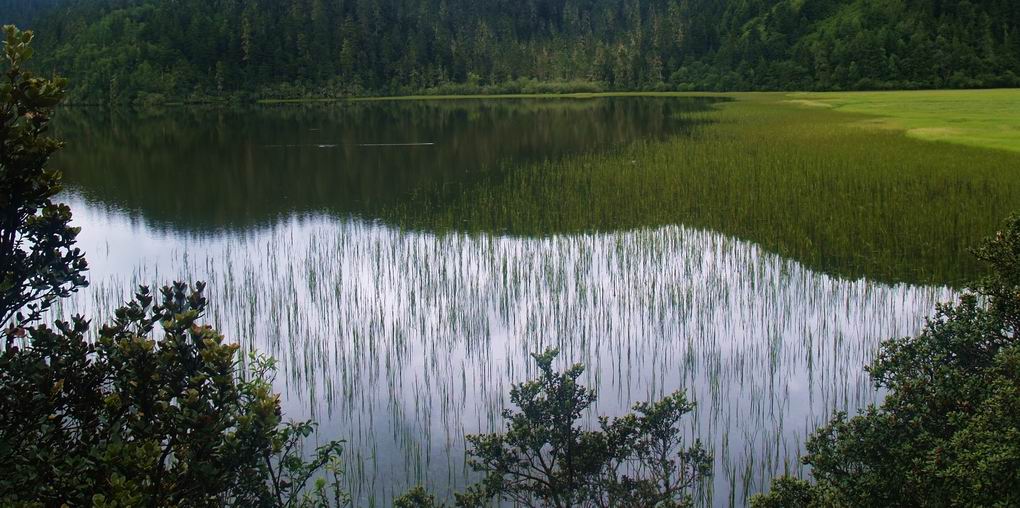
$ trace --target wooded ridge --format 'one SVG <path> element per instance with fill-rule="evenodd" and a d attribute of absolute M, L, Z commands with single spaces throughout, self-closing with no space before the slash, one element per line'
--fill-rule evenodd
<path fill-rule="evenodd" d="M 1020 87 L 1020 3 L 1007 0 L 210 0 L 0 0 L 0 22 L 19 22 L 39 32 L 40 69 L 59 72 L 74 82 L 73 101 L 121 101 L 227 97 L 258 98 L 381 94 L 663 89 L 674 90 L 815 90 Z"/>

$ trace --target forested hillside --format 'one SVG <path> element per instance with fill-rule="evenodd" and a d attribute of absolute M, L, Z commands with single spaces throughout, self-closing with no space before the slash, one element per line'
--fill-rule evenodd
<path fill-rule="evenodd" d="M 40 14 L 48 13 L 51 8 L 62 2 L 62 0 L 0 0 L 0 25 L 12 24 L 20 26 L 32 25 Z"/>
<path fill-rule="evenodd" d="M 95 101 L 242 96 L 335 95 L 435 91 L 511 91 L 548 88 L 662 89 L 701 90 L 942 88 L 1020 86 L 1020 3 L 1013 0 L 68 0 L 31 24 L 40 34 L 44 66 L 72 77 L 74 99 Z M 2 0 L 4 9 L 20 8 Z"/>

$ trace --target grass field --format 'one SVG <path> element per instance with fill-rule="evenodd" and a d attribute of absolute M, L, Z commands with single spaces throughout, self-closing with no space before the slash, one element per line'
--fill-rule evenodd
<path fill-rule="evenodd" d="M 877 116 L 863 121 L 861 125 L 902 130 L 910 137 L 933 141 L 944 141 L 978 147 L 1020 151 L 1020 89 L 1003 89 L 999 90 L 955 90 L 933 91 L 819 93 L 790 94 L 788 100 L 801 104 L 831 108 L 836 111 L 867 114 Z"/>

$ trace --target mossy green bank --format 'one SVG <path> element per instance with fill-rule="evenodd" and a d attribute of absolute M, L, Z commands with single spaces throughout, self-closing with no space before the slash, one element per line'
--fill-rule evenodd
<path fill-rule="evenodd" d="M 1001 149 L 1020 152 L 1020 89 L 995 89 L 991 90 L 954 90 L 791 94 L 791 101 L 806 105 L 829 107 L 837 111 L 868 114 L 874 116 L 861 122 L 862 126 L 906 131 L 909 137 L 932 141 L 942 141 L 978 147 Z"/>

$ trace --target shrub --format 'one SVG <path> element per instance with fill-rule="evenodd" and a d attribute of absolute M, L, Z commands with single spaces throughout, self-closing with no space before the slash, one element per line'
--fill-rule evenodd
<path fill-rule="evenodd" d="M 60 142 L 46 135 L 53 109 L 64 96 L 66 80 L 39 78 L 22 68 L 32 55 L 32 33 L 19 31 L 12 26 L 4 26 L 3 76 L 0 80 L 0 213 L 0 338 L 6 347 L 25 333 L 24 327 L 37 320 L 55 299 L 66 296 L 86 284 L 84 275 L 87 265 L 80 250 L 74 247 L 78 229 L 70 226 L 71 212 L 66 205 L 54 203 L 52 199 L 60 190 L 60 173 L 46 167 L 50 156 L 62 146 Z"/>
<path fill-rule="evenodd" d="M 57 323 L 55 330 L 42 325 L 29 329 L 26 348 L 13 347 L 0 356 L 0 462 L 5 465 L 0 484 L 0 505 L 194 506 L 286 506 L 338 504 L 346 500 L 338 488 L 340 443 L 334 441 L 317 449 L 308 463 L 302 459 L 301 443 L 314 429 L 313 423 L 283 423 L 278 396 L 271 391 L 272 360 L 256 357 L 247 377 L 239 373 L 236 344 L 228 344 L 213 328 L 197 323 L 206 306 L 201 284 L 191 291 L 182 283 L 163 288 L 157 304 L 147 288 L 141 288 L 133 301 L 116 311 L 113 322 L 101 328 L 95 341 L 87 340 L 89 324 L 81 318 Z M 317 482 L 307 494 L 302 492 L 322 467 L 330 478 Z"/>
<path fill-rule="evenodd" d="M 940 306 L 919 336 L 885 341 L 869 370 L 877 387 L 889 390 L 881 406 L 872 406 L 853 418 L 840 412 L 810 438 L 803 461 L 811 466 L 816 485 L 798 484 L 798 496 L 811 498 L 807 506 L 1012 506 L 1020 504 L 1020 345 L 1017 340 L 1020 323 L 1020 216 L 1008 219 L 1005 229 L 980 247 L 975 254 L 991 268 L 990 275 L 972 286 L 956 304 Z M 790 493 L 790 479 L 775 480 L 772 493 L 754 498 L 752 505 L 759 507 L 779 506 Z"/>
<path fill-rule="evenodd" d="M 115 312 L 115 319 L 90 337 L 90 323 L 81 317 L 47 326 L 31 326 L 54 301 L 85 285 L 86 262 L 74 243 L 79 229 L 70 227 L 70 208 L 51 200 L 60 191 L 60 174 L 45 165 L 61 143 L 45 135 L 52 111 L 64 95 L 64 80 L 36 78 L 21 68 L 31 56 L 32 34 L 4 26 L 5 80 L 0 85 L 0 326 L 3 348 L 0 358 L 0 506 L 316 506 L 345 504 L 346 498 L 340 487 L 340 442 L 326 443 L 305 460 L 302 444 L 315 428 L 313 422 L 284 423 L 278 396 L 272 393 L 273 361 L 255 356 L 246 376 L 237 359 L 237 345 L 229 344 L 213 328 L 198 323 L 206 307 L 201 283 L 191 290 L 182 282 L 163 288 L 157 299 L 143 286 L 129 304 Z"/>
<path fill-rule="evenodd" d="M 584 430 L 579 423 L 582 415 L 596 399 L 596 393 L 577 383 L 584 367 L 576 364 L 563 372 L 554 371 L 552 365 L 558 354 L 557 350 L 548 350 L 542 354 L 533 355 L 541 371 L 539 378 L 512 386 L 511 399 L 519 410 L 504 410 L 507 432 L 468 436 L 470 467 L 483 475 L 482 480 L 457 497 L 458 506 L 484 506 L 493 498 L 523 506 L 551 506 L 678 507 L 691 505 L 691 489 L 710 473 L 711 457 L 698 440 L 689 448 L 684 448 L 679 422 L 695 406 L 679 391 L 657 402 L 636 404 L 633 413 L 614 419 L 599 417 L 597 430 Z M 400 499 L 400 506 L 437 507 L 435 499 L 417 487 Z"/>

